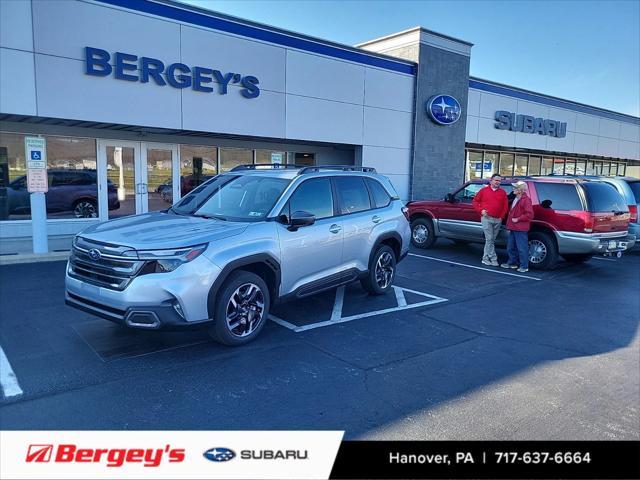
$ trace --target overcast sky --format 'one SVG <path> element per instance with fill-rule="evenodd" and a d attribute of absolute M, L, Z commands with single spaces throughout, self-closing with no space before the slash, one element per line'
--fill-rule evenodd
<path fill-rule="evenodd" d="M 366 1 L 264 0 L 182 0 L 194 5 L 286 29 L 350 45 L 414 27 L 420 26 L 473 43 L 470 75 L 640 117 L 640 0 L 598 1 L 439 1 L 434 0 L 408 1 L 370 0 Z"/>

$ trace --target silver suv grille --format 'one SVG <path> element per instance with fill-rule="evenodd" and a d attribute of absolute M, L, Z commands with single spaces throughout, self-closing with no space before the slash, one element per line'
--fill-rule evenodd
<path fill-rule="evenodd" d="M 96 242 L 77 237 L 72 249 L 69 266 L 69 276 L 98 286 L 115 290 L 124 290 L 143 268 L 145 261 L 136 259 L 138 257 L 123 256 L 125 252 L 135 252 L 131 248 Z"/>

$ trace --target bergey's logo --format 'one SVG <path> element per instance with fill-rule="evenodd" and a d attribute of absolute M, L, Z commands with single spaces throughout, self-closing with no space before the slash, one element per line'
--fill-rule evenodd
<path fill-rule="evenodd" d="M 52 444 L 32 444 L 28 446 L 28 451 L 26 457 L 26 462 L 30 462 L 41 463 L 50 461 L 52 452 L 53 446 Z"/>

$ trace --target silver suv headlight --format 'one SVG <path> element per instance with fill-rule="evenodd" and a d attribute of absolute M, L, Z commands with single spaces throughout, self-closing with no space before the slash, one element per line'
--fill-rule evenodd
<path fill-rule="evenodd" d="M 183 264 L 192 261 L 202 254 L 206 249 L 209 244 L 202 244 L 200 245 L 176 249 L 154 250 L 140 250 L 136 252 L 126 252 L 124 256 L 137 256 L 138 259 L 153 262 L 155 266 L 155 273 L 165 272 L 169 272 L 174 270 Z"/>

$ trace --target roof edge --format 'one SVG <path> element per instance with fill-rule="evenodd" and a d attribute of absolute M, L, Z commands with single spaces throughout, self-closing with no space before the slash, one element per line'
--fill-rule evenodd
<path fill-rule="evenodd" d="M 359 48 L 375 43 L 386 40 L 394 38 L 418 31 L 422 32 L 442 38 L 447 40 L 456 42 L 467 46 L 471 47 L 475 44 L 454 37 L 430 30 L 420 26 L 417 26 L 398 32 L 384 36 L 373 39 L 368 41 L 356 44 L 355 46 Z"/>

